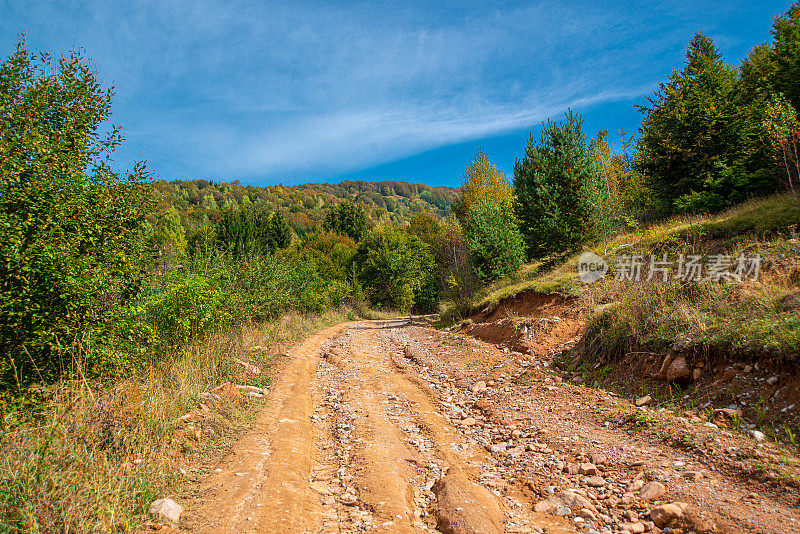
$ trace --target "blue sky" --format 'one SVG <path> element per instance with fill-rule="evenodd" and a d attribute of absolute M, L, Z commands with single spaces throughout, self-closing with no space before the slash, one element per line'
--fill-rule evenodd
<path fill-rule="evenodd" d="M 559 118 L 569 106 L 583 115 L 588 136 L 600 129 L 636 131 L 640 115 L 632 108 L 676 67 L 680 67 L 686 45 L 696 30 L 710 34 L 729 62 L 738 63 L 754 44 L 767 40 L 773 16 L 789 7 L 787 1 L 541 2 L 257 2 L 223 1 L 51 2 L 0 0 L 0 56 L 7 57 L 23 31 L 31 48 L 61 54 L 77 46 L 85 48 L 105 83 L 115 85 L 114 122 L 123 126 L 127 141 L 115 157 L 121 167 L 143 158 L 157 178 L 201 178 L 264 185 L 359 179 L 403 179 L 437 185 L 457 185 L 464 167 L 480 146 L 506 172 L 523 152 L 529 133 L 548 117 Z"/>

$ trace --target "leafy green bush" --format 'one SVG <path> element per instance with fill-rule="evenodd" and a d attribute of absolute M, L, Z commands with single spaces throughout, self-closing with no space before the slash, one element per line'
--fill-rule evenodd
<path fill-rule="evenodd" d="M 19 386 L 33 380 L 50 382 L 72 366 L 90 332 L 105 332 L 118 307 L 125 305 L 136 291 L 144 261 L 146 226 L 142 225 L 146 193 L 142 183 L 146 175 L 143 165 L 136 165 L 131 173 L 120 175 L 112 170 L 110 156 L 122 140 L 119 128 L 103 126 L 110 115 L 112 91 L 102 89 L 94 70 L 78 52 L 59 60 L 55 67 L 50 56 L 31 53 L 20 43 L 11 57 L 0 65 L 0 263 L 0 352 L 0 384 Z"/>
<path fill-rule="evenodd" d="M 436 304 L 438 292 L 435 276 L 435 266 L 434 259 L 427 244 L 418 238 L 398 229 L 382 227 L 371 231 L 359 245 L 355 260 L 358 270 L 358 277 L 371 296 L 373 303 L 397 308 L 405 312 L 415 307 L 421 310 L 429 310 Z"/>
<path fill-rule="evenodd" d="M 524 259 L 524 249 L 523 240 L 516 223 L 510 203 L 505 205 L 484 201 L 473 207 L 469 212 L 464 223 L 464 230 L 468 243 L 473 265 L 479 277 L 487 282 L 494 281 L 517 272 Z"/>
<path fill-rule="evenodd" d="M 154 295 L 146 302 L 144 311 L 147 321 L 155 327 L 159 341 L 184 343 L 216 326 L 223 325 L 230 315 L 223 305 L 223 295 L 212 281 L 198 274 L 193 273 L 186 276 L 175 277 L 168 280 L 162 292 Z"/>
<path fill-rule="evenodd" d="M 327 213 L 324 223 L 324 229 L 331 231 L 350 237 L 355 241 L 359 241 L 369 228 L 370 222 L 362 205 L 348 202 L 344 202 Z"/>

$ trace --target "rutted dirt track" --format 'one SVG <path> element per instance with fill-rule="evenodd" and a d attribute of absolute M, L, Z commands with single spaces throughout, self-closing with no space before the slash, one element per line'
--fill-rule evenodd
<path fill-rule="evenodd" d="M 508 532 L 662 532 L 658 525 L 671 525 L 674 532 L 800 532 L 797 493 L 757 486 L 719 468 L 712 455 L 695 454 L 654 442 L 610 421 L 625 401 L 602 391 L 564 384 L 550 374 L 543 362 L 463 336 L 389 320 L 344 324 L 322 331 L 295 347 L 277 379 L 255 424 L 193 493 L 180 527 L 187 532 L 405 532 L 438 531 L 447 533 Z M 664 503 L 666 516 L 656 520 Z"/>

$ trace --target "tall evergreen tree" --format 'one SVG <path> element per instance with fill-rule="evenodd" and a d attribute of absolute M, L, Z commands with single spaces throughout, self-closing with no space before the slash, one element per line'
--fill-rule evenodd
<path fill-rule="evenodd" d="M 599 173 L 582 129 L 582 119 L 570 110 L 566 115 L 566 120 L 560 123 L 549 121 L 543 125 L 540 139 L 537 144 L 530 136 L 524 157 L 516 162 L 514 167 L 515 209 L 529 257 L 540 258 L 552 253 L 571 249 L 593 236 L 592 192 L 598 190 Z"/>
<path fill-rule="evenodd" d="M 800 109 L 800 2 L 794 2 L 786 12 L 775 19 L 771 33 L 773 38 L 773 46 L 775 67 L 774 76 L 774 83 L 776 91 L 783 94 L 795 110 Z"/>
<path fill-rule="evenodd" d="M 653 189 L 664 203 L 666 212 L 677 210 L 693 211 L 720 208 L 731 195 L 736 174 L 742 172 L 740 122 L 741 115 L 734 96 L 738 78 L 736 70 L 724 63 L 719 52 L 709 37 L 698 32 L 689 44 L 684 68 L 680 71 L 674 70 L 669 78 L 649 101 L 651 105 L 639 107 L 644 114 L 638 147 L 638 165 L 650 178 Z"/>
<path fill-rule="evenodd" d="M 291 227 L 285 215 L 281 212 L 276 212 L 270 215 L 268 226 L 269 245 L 272 250 L 282 249 L 287 247 L 291 242 Z"/>

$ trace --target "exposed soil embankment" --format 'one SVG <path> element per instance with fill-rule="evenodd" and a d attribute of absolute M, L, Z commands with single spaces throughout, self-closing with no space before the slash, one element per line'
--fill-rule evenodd
<path fill-rule="evenodd" d="M 573 382 L 605 387 L 633 399 L 649 396 L 653 404 L 669 404 L 683 408 L 689 415 L 722 427 L 733 428 L 749 433 L 762 432 L 769 437 L 797 444 L 800 408 L 800 370 L 792 359 L 771 351 L 744 351 L 701 344 L 685 339 L 655 347 L 632 340 L 613 354 L 602 350 L 586 338 L 586 326 L 590 316 L 598 311 L 589 309 L 587 299 L 542 293 L 530 290 L 504 299 L 473 314 L 470 319 L 451 329 L 514 352 L 531 355 L 545 365 L 558 364 Z"/>
<path fill-rule="evenodd" d="M 772 352 L 742 351 L 693 343 L 689 340 L 681 340 L 667 347 L 655 348 L 637 343 L 633 339 L 624 351 L 611 354 L 593 350 L 585 343 L 580 343 L 572 353 L 564 355 L 562 366 L 587 383 L 598 382 L 630 397 L 648 395 L 656 402 L 676 403 L 689 409 L 692 415 L 725 427 L 734 427 L 743 431 L 763 431 L 791 444 L 798 428 L 800 408 L 800 370 L 795 363 Z"/>
<path fill-rule="evenodd" d="M 460 332 L 488 342 L 497 344 L 515 351 L 539 357 L 551 357 L 575 344 L 582 333 L 585 320 L 585 308 L 577 298 L 553 294 L 545 294 L 530 290 L 501 300 L 495 305 L 484 309 L 472 315 L 469 320 L 460 325 Z"/>

